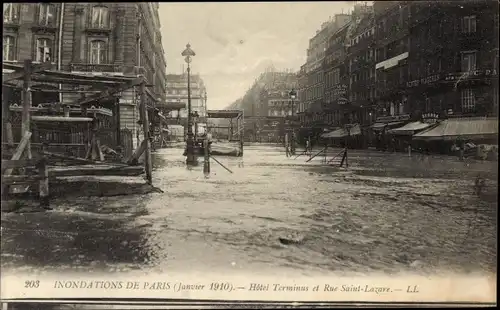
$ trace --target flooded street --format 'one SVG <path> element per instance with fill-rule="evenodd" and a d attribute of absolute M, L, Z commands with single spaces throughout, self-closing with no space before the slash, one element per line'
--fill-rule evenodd
<path fill-rule="evenodd" d="M 207 178 L 203 175 L 202 157 L 198 167 L 188 170 L 181 149 L 162 149 L 153 154 L 154 160 L 153 184 L 165 192 L 142 195 L 103 197 L 58 198 L 52 202 L 53 211 L 32 213 L 3 213 L 2 218 L 2 267 L 6 270 L 113 272 L 136 270 L 161 273 L 189 271 L 288 275 L 345 274 L 364 274 L 372 272 L 395 273 L 406 271 L 429 273 L 440 271 L 469 272 L 473 271 L 496 272 L 497 163 L 473 161 L 461 162 L 454 158 L 434 156 L 422 159 L 417 155 L 412 156 L 363 150 L 349 151 L 349 169 L 324 166 L 320 155 L 307 164 L 307 157 L 286 158 L 282 147 L 255 144 L 246 147 L 244 157 L 215 157 L 235 173 L 230 173 L 213 161 L 211 167 L 212 174 Z M 474 181 L 478 174 L 485 178 L 487 187 L 481 195 L 475 195 L 473 189 Z"/>

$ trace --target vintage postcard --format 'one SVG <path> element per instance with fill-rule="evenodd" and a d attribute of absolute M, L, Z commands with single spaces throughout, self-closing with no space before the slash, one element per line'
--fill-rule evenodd
<path fill-rule="evenodd" d="M 498 157 L 498 2 L 490 0 L 451 1 L 211 2 L 131 2 L 3 3 L 1 290 L 2 310 L 28 309 L 42 305 L 47 309 L 89 309 L 145 307 L 154 308 L 273 307 L 399 305 L 496 305 Z"/>

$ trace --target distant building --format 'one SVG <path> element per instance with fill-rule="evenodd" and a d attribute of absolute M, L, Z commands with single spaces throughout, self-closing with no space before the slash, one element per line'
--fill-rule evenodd
<path fill-rule="evenodd" d="M 166 104 L 168 105 L 175 106 L 175 104 L 183 104 L 185 107 L 168 112 L 168 116 L 172 118 L 178 118 L 187 119 L 188 113 L 188 89 L 187 74 L 168 74 L 166 78 Z M 207 98 L 207 92 L 202 78 L 198 75 L 190 75 L 191 106 L 192 112 L 197 112 L 200 118 L 206 118 L 207 112 L 207 108 L 206 104 Z"/>
<path fill-rule="evenodd" d="M 300 95 L 298 88 L 297 74 L 291 70 L 278 70 L 271 66 L 258 76 L 253 84 L 248 90 L 243 97 L 235 101 L 229 108 L 243 110 L 245 118 L 245 136 L 247 140 L 258 141 L 276 141 L 284 135 L 285 119 L 287 116 L 298 115 L 301 106 Z M 296 98 L 292 100 L 290 93 L 294 89 L 297 93 Z"/>
<path fill-rule="evenodd" d="M 346 118 L 344 114 L 348 114 L 352 107 L 348 94 L 349 86 L 349 70 L 347 52 L 347 45 L 348 35 L 352 27 L 354 27 L 353 22 L 349 22 L 330 36 L 328 40 L 323 67 L 325 77 L 324 90 L 324 97 L 322 109 L 323 122 L 331 127 L 337 127 L 343 124 Z"/>
<path fill-rule="evenodd" d="M 310 39 L 307 51 L 307 58 L 306 62 L 301 68 L 298 74 L 299 86 L 299 93 L 301 104 L 299 114 L 299 118 L 303 128 L 301 135 L 310 135 L 313 127 L 319 132 L 325 124 L 325 120 L 323 114 L 323 109 L 325 105 L 324 100 L 324 82 L 325 74 L 323 64 L 328 43 L 328 40 L 332 34 L 349 22 L 350 16 L 346 14 L 338 14 L 321 25 L 321 29 L 317 30 L 316 34 Z"/>
<path fill-rule="evenodd" d="M 406 92 L 406 83 L 409 74 L 408 65 L 408 58 L 410 54 L 418 51 L 410 51 L 410 47 L 411 41 L 409 28 L 410 8 L 413 2 L 393 1 L 381 2 L 383 1 L 375 1 L 374 3 L 376 63 L 375 67 L 376 71 L 377 107 L 377 115 L 382 116 L 388 116 L 406 114 L 410 113 L 410 106 L 408 102 L 408 96 Z M 428 6 L 431 2 L 425 2 Z"/>
<path fill-rule="evenodd" d="M 348 49 L 347 59 L 345 61 L 348 67 L 347 71 L 349 75 L 349 93 L 348 100 L 351 105 L 356 108 L 356 114 L 352 116 L 356 121 L 362 125 L 369 125 L 375 121 L 376 101 L 377 92 L 375 80 L 375 31 L 373 10 L 373 6 L 355 6 L 353 13 L 353 29 L 347 43 Z"/>

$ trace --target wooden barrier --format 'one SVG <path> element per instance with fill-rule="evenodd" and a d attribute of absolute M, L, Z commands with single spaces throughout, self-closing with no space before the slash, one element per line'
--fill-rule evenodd
<path fill-rule="evenodd" d="M 49 208 L 49 179 L 46 158 L 42 158 L 40 159 L 31 159 L 9 160 L 2 160 L 2 186 L 7 187 L 11 185 L 38 183 L 39 191 L 39 198 L 41 206 L 45 208 Z M 13 169 L 20 168 L 27 168 L 29 167 L 36 167 L 38 170 L 38 175 L 10 175 Z"/>
<path fill-rule="evenodd" d="M 147 145 L 147 140 L 143 140 L 140 145 L 133 153 L 129 159 L 128 158 L 127 163 L 133 165 L 137 164 L 139 159 L 144 152 L 146 151 Z"/>
<path fill-rule="evenodd" d="M 21 159 L 21 157 L 26 149 L 30 140 L 32 134 L 31 132 L 27 132 L 23 137 L 21 141 L 17 147 L 11 159 L 11 160 L 15 161 Z M 12 169 L 8 169 L 5 171 L 5 175 L 9 175 L 12 173 Z"/>

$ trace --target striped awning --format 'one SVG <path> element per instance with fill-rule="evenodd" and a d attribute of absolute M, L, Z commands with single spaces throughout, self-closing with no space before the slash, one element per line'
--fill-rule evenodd
<path fill-rule="evenodd" d="M 498 137 L 498 118 L 474 117 L 469 118 L 461 118 L 444 120 L 435 127 L 429 129 L 414 135 L 413 139 L 422 140 L 444 140 L 467 139 L 493 139 Z"/>
<path fill-rule="evenodd" d="M 375 123 L 370 127 L 375 131 L 380 131 L 387 127 L 392 128 L 395 126 L 402 125 L 405 123 L 403 122 L 399 122 L 398 120 L 398 122 L 380 123 Z"/>
<path fill-rule="evenodd" d="M 361 129 L 358 123 L 348 130 L 344 128 L 341 128 L 321 135 L 322 138 L 340 138 L 348 136 L 354 136 L 361 135 Z"/>
<path fill-rule="evenodd" d="M 417 131 L 425 129 L 431 126 L 431 124 L 425 123 L 418 121 L 416 122 L 412 122 L 405 125 L 401 127 L 392 129 L 388 132 L 396 135 L 412 135 Z"/>

